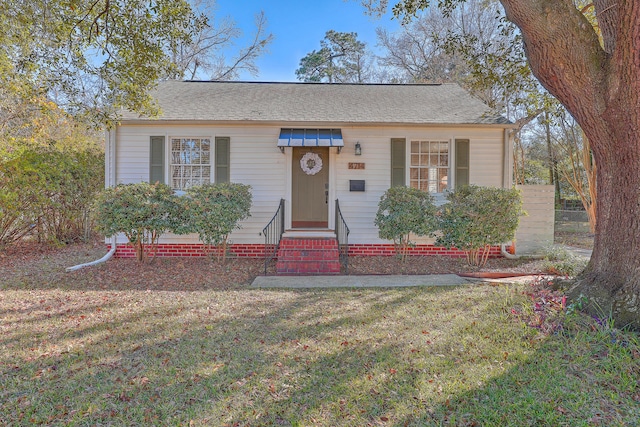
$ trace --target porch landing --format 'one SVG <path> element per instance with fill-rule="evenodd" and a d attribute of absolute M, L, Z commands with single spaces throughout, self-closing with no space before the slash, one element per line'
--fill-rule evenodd
<path fill-rule="evenodd" d="M 317 228 L 310 228 L 306 229 L 289 229 L 284 232 L 282 237 L 285 238 L 331 238 L 335 239 L 336 237 L 334 230 Z"/>

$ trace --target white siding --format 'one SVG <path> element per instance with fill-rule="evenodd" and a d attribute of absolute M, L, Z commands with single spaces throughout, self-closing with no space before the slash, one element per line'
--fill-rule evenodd
<path fill-rule="evenodd" d="M 470 183 L 483 186 L 502 187 L 503 179 L 504 149 L 504 145 L 501 132 L 497 132 L 493 135 L 483 133 L 475 137 L 469 136 L 470 142 L 469 159 L 470 157 L 469 176 Z"/>
<path fill-rule="evenodd" d="M 282 154 L 276 145 L 281 127 L 333 127 L 342 129 L 345 146 L 339 156 L 333 148 L 330 157 L 330 183 L 329 226 L 333 227 L 333 200 L 339 199 L 343 214 L 351 231 L 349 241 L 353 243 L 386 243 L 378 238 L 374 220 L 379 200 L 390 184 L 390 138 L 405 138 L 408 145 L 412 139 L 452 141 L 456 139 L 470 139 L 470 182 L 481 185 L 501 186 L 503 181 L 503 130 L 498 128 L 392 127 L 370 126 L 353 126 L 302 124 L 222 126 L 208 125 L 165 125 L 161 123 L 150 125 L 122 125 L 117 131 L 116 168 L 116 183 L 132 183 L 149 180 L 149 136 L 184 137 L 230 137 L 231 162 L 230 181 L 252 185 L 253 205 L 250 218 L 242 223 L 242 229 L 235 231 L 231 236 L 232 243 L 263 243 L 261 231 L 274 214 L 280 199 L 285 197 L 287 206 L 287 216 L 290 216 L 291 149 L 285 148 L 286 154 Z M 162 242 L 197 243 L 197 236 L 164 236 Z M 349 192 L 349 180 L 365 180 L 366 192 Z M 351 170 L 347 167 L 350 162 L 365 163 L 365 170 Z M 362 156 L 355 156 L 354 150 L 356 142 L 361 142 Z M 407 145 L 407 161 L 410 149 Z"/>
<path fill-rule="evenodd" d="M 410 143 L 411 139 L 453 141 L 457 139 L 470 139 L 470 182 L 480 185 L 501 187 L 503 175 L 503 129 L 484 129 L 466 128 L 462 129 L 442 128 L 374 128 L 360 127 L 346 128 L 342 127 L 346 146 L 336 160 L 337 178 L 337 197 L 340 201 L 340 206 L 351 232 L 349 238 L 350 243 L 389 243 L 378 238 L 378 230 L 374 224 L 374 220 L 380 198 L 390 185 L 390 138 L 405 138 L 407 142 L 407 165 L 410 153 Z M 362 193 L 349 191 L 349 183 L 350 179 L 365 179 L 366 191 Z M 348 170 L 348 162 L 365 163 L 365 170 Z M 359 141 L 362 147 L 362 156 L 354 156 L 354 145 Z M 417 243 L 431 243 L 433 239 L 417 239 Z M 438 203 L 443 203 L 446 199 L 441 195 L 436 196 Z M 406 171 L 406 183 L 410 182 L 408 165 Z M 452 150 L 450 156 L 454 159 Z"/>
<path fill-rule="evenodd" d="M 164 131 L 160 132 L 154 129 L 155 133 L 143 129 L 131 127 L 120 127 L 117 129 L 116 156 L 116 184 L 127 184 L 140 182 L 149 180 L 150 152 L 150 136 L 159 136 L 164 135 Z"/>
<path fill-rule="evenodd" d="M 197 125 L 187 126 L 137 125 L 139 126 L 123 126 L 118 129 L 117 166 L 117 183 L 133 183 L 149 180 L 149 136 L 165 136 L 167 140 L 172 137 L 211 137 L 213 142 L 215 137 L 230 137 L 230 181 L 251 185 L 253 198 L 251 217 L 242 223 L 242 228 L 231 234 L 230 239 L 233 243 L 260 243 L 264 240 L 259 234 L 276 211 L 280 198 L 284 197 L 286 177 L 285 157 L 275 145 L 279 134 L 280 127 L 221 127 Z M 161 243 L 198 243 L 197 235 L 183 236 L 166 235 L 161 238 Z M 167 166 L 165 175 L 169 174 Z"/>
<path fill-rule="evenodd" d="M 341 210 L 350 229 L 349 242 L 354 243 L 372 243 L 381 242 L 377 236 L 377 230 L 374 221 L 378 203 L 381 196 L 390 186 L 390 138 L 403 136 L 388 129 L 376 128 L 353 128 L 351 129 L 343 129 L 343 136 L 345 140 L 345 146 L 342 152 L 336 159 L 336 197 L 340 203 Z M 349 192 L 349 180 L 365 180 L 365 192 Z M 349 170 L 347 165 L 352 162 L 365 164 L 365 170 Z M 356 142 L 360 142 L 362 149 L 362 156 L 356 156 L 354 152 Z"/>

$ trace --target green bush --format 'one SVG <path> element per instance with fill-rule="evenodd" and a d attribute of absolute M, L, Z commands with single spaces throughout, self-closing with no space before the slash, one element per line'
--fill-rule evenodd
<path fill-rule="evenodd" d="M 142 182 L 135 184 L 120 184 L 114 187 L 107 188 L 97 197 L 95 211 L 97 226 L 98 230 L 108 236 L 123 232 L 129 240 L 129 244 L 135 249 L 138 261 L 143 262 L 150 256 L 155 255 L 158 241 L 161 235 L 169 231 L 182 232 L 182 226 L 179 222 L 182 206 L 170 187 L 161 183 L 151 184 Z"/>
<path fill-rule="evenodd" d="M 27 235 L 34 235 L 40 241 L 52 241 L 65 243 L 81 239 L 89 225 L 89 212 L 95 195 L 103 186 L 104 160 L 103 153 L 97 149 L 59 150 L 55 148 L 33 147 L 22 146 L 0 156 L 0 247 L 16 241 Z"/>
<path fill-rule="evenodd" d="M 515 189 L 506 189 L 471 185 L 462 187 L 447 194 L 448 203 L 441 207 L 439 219 L 441 235 L 437 239 L 435 243 L 450 248 L 454 247 L 467 252 L 467 260 L 470 265 L 481 266 L 486 263 L 492 245 L 499 245 L 513 239 L 519 222 L 519 217 L 523 214 L 521 197 L 519 191 Z"/>
<path fill-rule="evenodd" d="M 91 219 L 90 211 L 97 193 L 103 189 L 104 183 L 104 156 L 102 152 L 86 151 L 64 152 L 57 151 L 48 155 L 46 161 L 48 172 L 47 176 L 46 195 L 47 203 L 42 212 L 40 232 L 44 232 L 49 240 L 67 243 L 81 239 L 91 224 L 86 223 Z"/>
<path fill-rule="evenodd" d="M 588 262 L 588 258 L 575 255 L 564 248 L 557 246 L 551 246 L 545 250 L 543 266 L 543 271 L 550 274 L 568 276 L 575 276 L 583 271 L 586 267 Z"/>
<path fill-rule="evenodd" d="M 207 184 L 190 188 L 186 190 L 185 207 L 185 212 L 188 212 L 187 220 L 190 225 L 189 231 L 198 233 L 200 239 L 203 243 L 206 252 L 210 254 L 215 250 L 218 260 L 225 260 L 229 234 L 235 229 L 240 228 L 239 222 L 249 217 L 252 201 L 251 186 L 235 183 L 220 183 L 218 184 Z"/>
<path fill-rule="evenodd" d="M 34 152 L 22 151 L 6 159 L 0 163 L 0 247 L 12 243 L 33 232 L 40 216 L 39 213 L 45 201 L 44 194 L 39 190 L 44 187 L 44 179 L 35 159 L 36 155 Z"/>
<path fill-rule="evenodd" d="M 410 239 L 411 235 L 422 236 L 432 235 L 436 229 L 435 215 L 437 210 L 432 196 L 428 193 L 409 187 L 392 187 L 387 190 L 380 199 L 375 219 L 375 224 L 379 230 L 378 234 L 380 238 L 393 241 L 397 255 L 404 261 L 412 243 Z"/>
<path fill-rule="evenodd" d="M 217 248 L 218 259 L 224 260 L 229 235 L 234 229 L 239 228 L 239 222 L 249 216 L 252 198 L 249 185 L 230 183 L 210 184 L 189 188 L 184 196 L 176 196 L 170 187 L 161 183 L 151 184 L 142 182 L 135 184 L 121 184 L 115 187 L 105 189 L 98 197 L 96 203 L 96 221 L 98 230 L 108 236 L 123 232 L 135 250 L 138 261 L 144 261 L 156 252 L 158 241 L 162 234 L 169 232 L 177 234 L 198 233 L 207 253 L 212 253 Z"/>

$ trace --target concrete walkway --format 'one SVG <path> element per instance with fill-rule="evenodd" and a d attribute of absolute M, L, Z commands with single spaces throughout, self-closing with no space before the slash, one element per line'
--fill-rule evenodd
<path fill-rule="evenodd" d="M 342 275 L 334 276 L 258 276 L 251 284 L 251 288 L 281 288 L 300 289 L 323 288 L 384 288 L 417 287 L 455 286 L 485 283 L 515 283 L 530 282 L 539 276 L 520 276 L 496 279 L 465 278 L 454 274 L 436 274 L 432 275 L 360 275 L 346 276 Z"/>
<path fill-rule="evenodd" d="M 562 246 L 568 251 L 576 256 L 588 258 L 590 258 L 592 254 L 592 250 L 588 249 L 583 249 L 581 248 L 564 245 Z"/>
<path fill-rule="evenodd" d="M 251 284 L 251 288 L 297 288 L 301 289 L 312 288 L 383 288 L 412 287 L 455 286 L 486 283 L 525 283 L 534 280 L 537 275 L 522 276 L 494 279 L 464 278 L 454 274 L 437 274 L 433 275 L 358 275 L 346 276 L 342 275 L 332 276 L 258 276 Z M 577 256 L 588 258 L 591 256 L 591 250 L 582 249 L 568 246 L 563 247 Z"/>
<path fill-rule="evenodd" d="M 404 287 L 427 286 L 448 286 L 465 285 L 482 282 L 478 279 L 464 278 L 454 274 L 442 274 L 438 275 L 360 275 L 346 276 L 342 275 L 338 276 L 257 276 L 250 287 L 259 288 L 358 288 L 381 287 Z"/>

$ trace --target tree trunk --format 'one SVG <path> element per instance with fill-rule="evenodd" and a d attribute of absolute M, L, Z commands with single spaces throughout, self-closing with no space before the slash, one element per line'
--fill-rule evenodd
<path fill-rule="evenodd" d="M 601 317 L 613 316 L 617 327 L 629 325 L 636 329 L 640 329 L 640 161 L 640 135 L 630 127 L 620 127 L 610 130 L 616 147 L 596 156 L 596 161 L 599 166 L 597 179 L 598 197 L 596 208 L 596 225 L 593 255 L 587 268 L 569 295 L 575 297 L 583 294 L 589 297 L 593 303 L 590 310 L 595 315 Z"/>
<path fill-rule="evenodd" d="M 598 170 L 597 179 L 598 200 L 596 205 L 597 219 L 593 255 L 587 268 L 568 295 L 573 297 L 583 294 L 589 298 L 591 313 L 600 317 L 612 317 L 618 327 L 629 326 L 640 331 L 640 1 L 594 0 L 599 24 L 604 42 L 602 47 L 592 26 L 570 1 L 524 0 L 501 0 L 508 18 L 521 29 L 526 52 L 533 72 L 540 81 L 573 115 L 584 131 L 590 143 Z"/>

